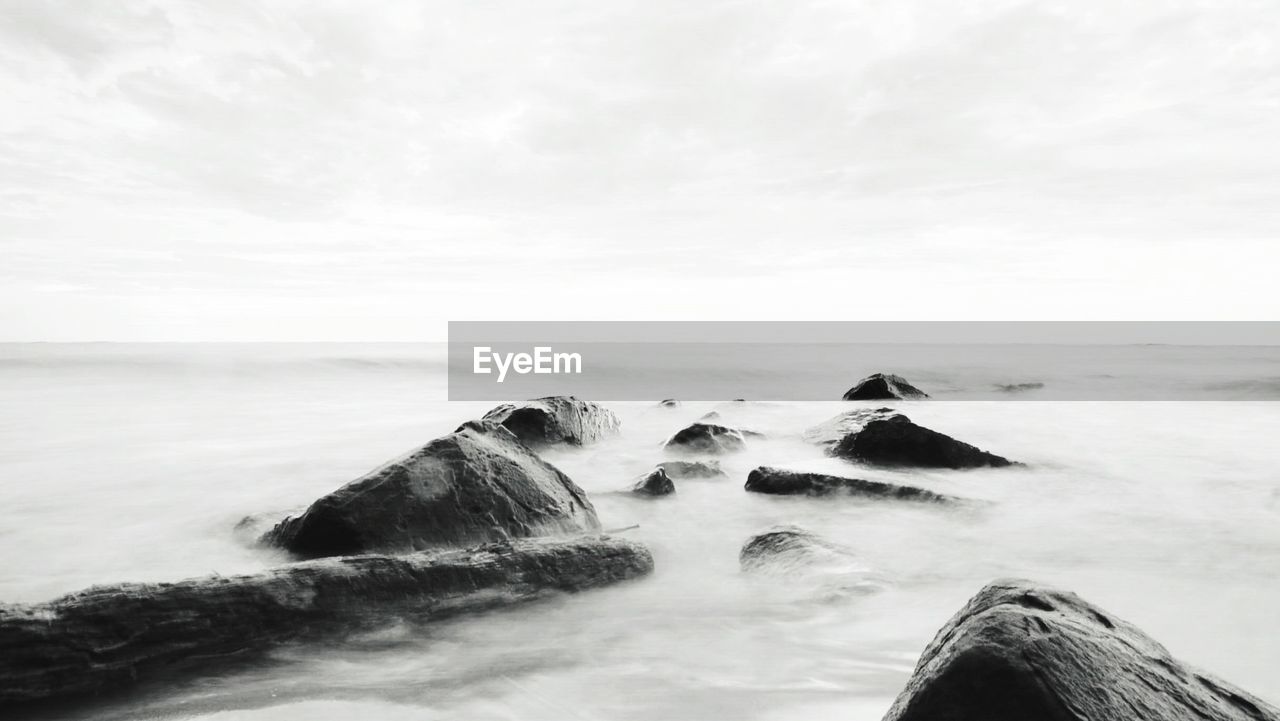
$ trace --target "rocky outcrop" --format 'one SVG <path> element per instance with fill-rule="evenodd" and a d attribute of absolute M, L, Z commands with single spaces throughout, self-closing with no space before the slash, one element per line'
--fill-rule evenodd
<path fill-rule="evenodd" d="M 825 447 L 828 455 L 875 465 L 957 469 L 981 467 L 1001 467 L 1013 465 L 1008 459 L 982 450 L 951 437 L 916 424 L 906 416 L 889 408 L 851 410 L 807 430 L 804 435 L 806 439 Z"/>
<path fill-rule="evenodd" d="M 746 443 L 743 434 L 736 429 L 715 424 L 696 422 L 679 431 L 665 442 L 664 447 L 670 451 L 688 453 L 713 454 L 723 454 L 744 450 Z"/>
<path fill-rule="evenodd" d="M 945 625 L 925 650 L 910 681 L 884 719 L 890 721 L 1277 721 L 1280 710 L 1233 686 L 1198 671 L 1171 657 L 1166 649 L 1133 626 L 1070 593 L 1019 580 L 1000 580 L 985 587 Z"/>
<path fill-rule="evenodd" d="M 728 478 L 727 474 L 721 467 L 718 460 L 707 460 L 705 461 L 664 461 L 656 466 L 665 471 L 667 475 L 674 479 L 682 480 L 691 479 L 709 479 Z"/>
<path fill-rule="evenodd" d="M 262 541 L 307 558 L 373 552 L 402 552 L 444 547 L 462 547 L 506 539 L 599 531 L 600 525 L 588 496 L 563 473 L 527 448 L 507 429 L 491 422 L 473 421 L 415 451 L 368 474 L 317 500 L 303 514 L 284 520 L 263 536 Z"/>
<path fill-rule="evenodd" d="M 303 562 L 252 575 L 204 578 L 171 583 L 99 586 L 45 603 L 26 605 L 0 605 L 0 705 L 88 695 L 146 680 L 167 678 L 175 671 L 191 671 L 245 659 L 280 643 L 373 628 L 402 619 L 419 622 L 531 600 L 559 592 L 584 590 L 647 574 L 653 569 L 653 558 L 642 544 L 606 537 L 548 541 L 519 541 L 464 550 L 426 552 L 395 556 L 372 555 Z"/>
<path fill-rule="evenodd" d="M 922 488 L 816 473 L 800 472 L 766 466 L 762 466 L 751 471 L 745 485 L 745 490 L 762 494 L 821 496 L 845 495 L 879 499 L 942 503 L 958 502 L 960 499 L 936 493 Z"/>
<path fill-rule="evenodd" d="M 500 424 L 512 432 L 523 442 L 533 447 L 559 444 L 586 445 L 618 434 L 620 421 L 610 410 L 596 403 L 580 400 L 572 396 L 553 396 L 512 404 L 504 404 L 496 407 L 484 415 L 483 420 Z"/>
<path fill-rule="evenodd" d="M 638 478 L 630 489 L 630 493 L 637 495 L 649 497 L 657 497 L 670 495 L 675 493 L 676 489 L 673 481 L 661 467 L 656 469 Z"/>
<path fill-rule="evenodd" d="M 927 398 L 928 395 L 899 376 L 890 374 L 877 373 L 863 379 L 843 395 L 843 400 L 849 401 L 868 400 L 887 400 L 918 399 Z"/>

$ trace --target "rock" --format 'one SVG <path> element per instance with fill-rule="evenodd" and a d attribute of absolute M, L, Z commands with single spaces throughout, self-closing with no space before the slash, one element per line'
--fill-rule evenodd
<path fill-rule="evenodd" d="M 664 446 L 668 450 L 691 453 L 721 454 L 740 451 L 745 448 L 745 440 L 743 434 L 736 429 L 714 424 L 696 422 L 681 430 L 667 440 Z"/>
<path fill-rule="evenodd" d="M 487 421 L 473 421 L 403 457 L 373 471 L 314 502 L 303 514 L 283 520 L 261 539 L 305 558 L 375 552 L 401 552 L 443 547 L 461 547 L 516 538 L 600 531 L 599 519 L 587 495 L 562 472 L 539 457 L 503 427 Z"/>
<path fill-rule="evenodd" d="M 869 421 L 860 430 L 846 435 L 827 450 L 829 454 L 840 458 L 885 466 L 904 466 L 959 469 L 981 467 L 1005 467 L 1013 464 L 1009 460 L 977 448 L 946 435 L 918 425 L 900 416 Z"/>
<path fill-rule="evenodd" d="M 1167 650 L 1136 628 L 1072 594 L 1020 580 L 1000 580 L 981 590 L 944 626 L 922 654 L 913 676 L 884 719 L 888 721 L 1274 721 L 1280 718 L 1279 709 L 1231 685 L 1200 672 L 1171 657 Z"/>
<path fill-rule="evenodd" d="M 995 384 L 995 388 L 1000 391 L 1007 393 L 1020 393 L 1044 388 L 1045 384 L 1042 382 L 1023 382 L 1025 383 L 1002 384 Z"/>
<path fill-rule="evenodd" d="M 672 408 L 676 408 L 681 406 L 681 402 L 676 399 L 665 399 L 659 402 L 660 407 Z"/>
<path fill-rule="evenodd" d="M 915 399 L 928 398 L 927 394 L 910 384 L 902 377 L 890 374 L 876 373 L 861 380 L 858 384 L 843 395 L 843 400 L 850 401 L 862 400 L 907 399 Z"/>
<path fill-rule="evenodd" d="M 656 469 L 638 478 L 629 491 L 634 494 L 652 497 L 671 495 L 675 493 L 676 489 L 672 480 L 661 467 Z"/>
<path fill-rule="evenodd" d="M 656 466 L 665 471 L 667 475 L 674 479 L 695 479 L 728 478 L 727 474 L 721 467 L 718 460 L 709 460 L 705 461 L 664 461 Z"/>
<path fill-rule="evenodd" d="M 701 416 L 699 420 L 709 421 L 720 420 L 722 415 L 717 411 L 713 410 L 708 412 Z"/>
<path fill-rule="evenodd" d="M 193 671 L 246 660 L 278 644 L 385 626 L 399 620 L 423 622 L 613 583 L 651 573 L 653 558 L 642 544 L 606 537 L 548 541 L 517 541 L 465 550 L 437 551 L 394 556 L 372 555 L 302 562 L 251 575 L 209 577 L 178 582 L 99 586 L 41 604 L 0 606 L 0 706 L 94 694 L 140 681 L 167 680 L 175 670 Z"/>
<path fill-rule="evenodd" d="M 887 420 L 895 422 L 908 422 L 908 418 L 891 408 L 884 407 L 876 409 L 858 409 L 844 412 L 804 431 L 803 438 L 807 441 L 824 446 L 833 446 L 847 435 L 862 430 L 866 424 L 874 420 Z"/>
<path fill-rule="evenodd" d="M 617 434 L 621 423 L 612 412 L 599 404 L 580 400 L 572 396 L 553 396 L 531 400 L 516 404 L 504 404 L 496 407 L 485 414 L 483 420 L 499 423 L 515 434 L 523 442 L 534 447 L 558 444 L 587 445 Z"/>
<path fill-rule="evenodd" d="M 960 502 L 958 498 L 942 495 L 922 488 L 815 473 L 800 472 L 766 466 L 762 466 L 751 471 L 745 485 L 745 491 L 777 495 L 795 495 L 818 496 L 843 495 L 936 503 Z"/>
<path fill-rule="evenodd" d="M 835 563 L 841 565 L 852 562 L 856 557 L 852 550 L 831 542 L 804 529 L 790 525 L 777 527 L 751 537 L 742 547 L 739 558 L 741 568 L 745 571 L 765 570 L 775 572 L 787 572 Z"/>

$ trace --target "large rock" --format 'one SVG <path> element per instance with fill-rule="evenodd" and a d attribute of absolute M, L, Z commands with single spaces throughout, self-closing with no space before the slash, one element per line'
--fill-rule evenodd
<path fill-rule="evenodd" d="M 1133 626 L 1072 594 L 1020 580 L 1001 580 L 988 585 L 960 610 L 926 648 L 910 680 L 884 721 L 1274 721 L 1280 717 L 1279 709 L 1229 684 L 1206 675 L 1171 657 L 1165 648 Z"/>
<path fill-rule="evenodd" d="M 745 447 L 745 437 L 739 430 L 715 424 L 696 422 L 679 431 L 665 442 L 664 448 L 678 452 L 708 454 L 721 454 L 742 451 Z"/>
<path fill-rule="evenodd" d="M 658 464 L 657 468 L 663 469 L 670 478 L 679 480 L 696 479 L 709 479 L 728 478 L 727 473 L 722 469 L 718 460 L 706 460 L 704 461 L 664 461 Z"/>
<path fill-rule="evenodd" d="M 891 374 L 876 373 L 863 379 L 843 395 L 843 400 L 849 401 L 864 400 L 873 400 L 914 399 L 927 398 L 928 395 L 899 376 Z"/>
<path fill-rule="evenodd" d="M 531 400 L 516 404 L 505 404 L 495 407 L 484 415 L 482 419 L 503 425 L 525 443 L 534 447 L 558 444 L 587 445 L 617 434 L 621 423 L 610 410 L 596 403 L 580 400 L 572 396 L 554 396 Z"/>
<path fill-rule="evenodd" d="M 589 497 L 562 472 L 536 455 L 504 427 L 486 421 L 473 421 L 398 460 L 377 469 L 313 503 L 303 514 L 284 520 L 263 536 L 263 541 L 307 558 L 373 552 L 402 552 L 441 547 L 463 547 L 505 539 L 598 531 L 601 527 Z"/>
<path fill-rule="evenodd" d="M 648 497 L 656 497 L 674 494 L 676 489 L 673 481 L 662 468 L 658 468 L 638 478 L 628 491 L 633 494 Z"/>
<path fill-rule="evenodd" d="M 943 495 L 921 488 L 817 473 L 793 471 L 774 467 L 762 466 L 750 472 L 744 488 L 750 492 L 778 495 L 796 495 L 819 496 L 844 495 L 873 498 L 941 503 L 958 502 L 957 498 Z"/>
<path fill-rule="evenodd" d="M 851 410 L 807 430 L 804 435 L 806 439 L 825 447 L 828 454 L 849 460 L 879 465 L 958 469 L 980 467 L 1002 467 L 1014 464 L 1007 459 L 914 423 L 908 417 L 888 408 Z"/>
<path fill-rule="evenodd" d="M 241 661 L 278 644 L 385 625 L 400 619 L 419 622 L 531 600 L 559 592 L 588 589 L 647 574 L 654 566 L 647 548 L 632 542 L 602 536 L 567 540 L 510 542 L 465 550 L 425 552 L 396 556 L 371 555 L 303 562 L 252 575 L 216 576 L 173 583 L 104 585 L 41 604 L 0 606 L 0 706 L 90 694 L 153 679 L 169 679 L 175 670 L 191 671 Z"/>

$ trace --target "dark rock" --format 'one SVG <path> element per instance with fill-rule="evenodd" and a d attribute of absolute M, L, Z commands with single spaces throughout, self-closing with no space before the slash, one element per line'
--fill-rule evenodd
<path fill-rule="evenodd" d="M 745 485 L 745 491 L 776 495 L 797 495 L 818 496 L 841 495 L 937 503 L 958 502 L 960 499 L 932 492 L 921 488 L 817 473 L 800 472 L 764 466 L 751 470 Z"/>
<path fill-rule="evenodd" d="M 896 422 L 909 422 L 908 418 L 891 408 L 884 407 L 876 409 L 858 409 L 845 412 L 806 430 L 803 434 L 804 440 L 824 446 L 833 446 L 846 436 L 862 430 L 867 423 L 876 420 L 886 420 Z"/>
<path fill-rule="evenodd" d="M 616 415 L 601 405 L 569 396 L 555 396 L 531 400 L 516 404 L 504 404 L 494 408 L 484 415 L 483 420 L 499 423 L 516 435 L 523 442 L 534 447 L 563 443 L 573 445 L 587 445 L 617 434 L 621 423 Z"/>
<path fill-rule="evenodd" d="M 1166 649 L 1134 627 L 1072 594 L 1017 579 L 993 582 L 977 594 L 943 627 L 921 656 L 913 676 L 885 718 L 890 721 L 1277 721 L 1280 710 L 1240 689 L 1198 671 L 1171 657 Z"/>
<path fill-rule="evenodd" d="M 420 622 L 606 585 L 650 573 L 654 563 L 645 546 L 619 539 L 594 537 L 549 541 L 519 541 L 463 550 L 425 552 L 396 556 L 371 555 L 302 562 L 251 575 L 210 577 L 173 583 L 125 584 L 96 587 L 42 604 L 0 606 L 0 706 L 94 694 L 143 681 L 167 680 L 176 671 L 210 669 L 251 658 L 278 644 L 373 628 L 399 620 Z"/>
<path fill-rule="evenodd" d="M 663 470 L 673 479 L 696 479 L 727 478 L 727 474 L 721 467 L 718 460 L 709 460 L 705 461 L 664 461 L 656 466 Z"/>
<path fill-rule="evenodd" d="M 681 402 L 676 399 L 665 399 L 659 402 L 660 407 L 675 408 L 681 406 Z"/>
<path fill-rule="evenodd" d="M 745 440 L 743 434 L 738 430 L 720 425 L 697 422 L 679 431 L 666 442 L 664 447 L 669 450 L 692 453 L 720 454 L 740 451 L 745 448 Z"/>
<path fill-rule="evenodd" d="M 594 509 L 584 492 L 563 473 L 536 455 L 504 427 L 485 421 L 472 421 L 402 458 L 377 469 L 313 503 L 303 514 L 286 519 L 262 537 L 263 542 L 308 558 L 374 552 L 401 552 L 440 547 L 461 547 L 514 538 L 597 531 L 601 528 Z"/>
<path fill-rule="evenodd" d="M 843 400 L 849 401 L 862 400 L 911 399 L 928 398 L 927 394 L 910 384 L 902 377 L 890 374 L 877 373 L 863 379 L 859 383 L 844 394 Z"/>
<path fill-rule="evenodd" d="M 631 488 L 630 492 L 634 494 L 654 497 L 674 494 L 676 490 L 675 485 L 672 480 L 661 467 L 656 469 L 640 477 Z"/>
<path fill-rule="evenodd" d="M 869 421 L 858 431 L 846 435 L 827 450 L 829 454 L 841 458 L 879 465 L 961 469 L 979 467 L 1005 467 L 1013 464 L 1007 459 L 987 452 L 943 434 L 911 422 L 904 416 Z"/>

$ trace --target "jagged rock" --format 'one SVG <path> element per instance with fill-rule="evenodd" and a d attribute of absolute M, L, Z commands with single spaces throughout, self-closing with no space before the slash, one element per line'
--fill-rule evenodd
<path fill-rule="evenodd" d="M 1172 658 L 1167 650 L 1140 630 L 1072 594 L 1020 580 L 999 580 L 985 587 L 944 626 L 923 653 L 912 677 L 884 721 L 1277 721 L 1280 709 Z"/>
<path fill-rule="evenodd" d="M 745 491 L 777 495 L 796 495 L 819 496 L 843 495 L 936 503 L 959 502 L 958 498 L 943 495 L 922 488 L 815 473 L 800 472 L 766 466 L 762 466 L 751 471 L 745 485 Z"/>
<path fill-rule="evenodd" d="M 587 445 L 617 434 L 621 423 L 610 410 L 596 403 L 580 400 L 572 396 L 553 396 L 512 404 L 504 404 L 496 407 L 485 414 L 482 419 L 501 424 L 513 433 L 523 442 L 534 447 L 564 443 L 572 445 Z"/>
<path fill-rule="evenodd" d="M 714 424 L 696 422 L 681 430 L 667 440 L 664 447 L 669 450 L 692 453 L 721 454 L 740 451 L 745 448 L 745 440 L 743 434 L 736 429 Z"/>
<path fill-rule="evenodd" d="M 877 373 L 863 379 L 843 395 L 843 400 L 849 401 L 862 400 L 916 399 L 927 398 L 927 394 L 912 385 L 900 376 L 889 374 Z"/>
<path fill-rule="evenodd" d="M 672 408 L 676 408 L 681 406 L 681 402 L 676 399 L 664 399 L 658 404 L 662 407 Z"/>
<path fill-rule="evenodd" d="M 659 463 L 657 467 L 664 470 L 672 479 L 696 479 L 727 478 L 727 473 L 722 469 L 718 460 L 708 460 L 706 461 L 666 461 Z"/>
<path fill-rule="evenodd" d="M 422 552 L 398 556 L 369 555 L 302 562 L 251 575 L 210 577 L 179 582 L 99 586 L 42 604 L 0 605 L 0 706 L 93 694 L 142 681 L 167 679 L 176 671 L 191 671 L 241 661 L 281 643 L 374 628 L 399 620 L 421 622 L 543 597 L 558 592 L 584 590 L 648 574 L 653 568 L 652 556 L 643 545 L 607 536 L 548 541 L 518 541 L 464 550 Z"/>
<path fill-rule="evenodd" d="M 638 478 L 630 490 L 632 494 L 654 497 L 674 494 L 676 490 L 675 485 L 672 480 L 661 467 L 656 469 Z"/>
<path fill-rule="evenodd" d="M 307 558 L 373 552 L 400 552 L 442 547 L 462 547 L 505 539 L 598 531 L 601 527 L 588 496 L 563 473 L 526 447 L 507 429 L 488 421 L 473 421 L 397 460 L 377 469 L 313 503 L 303 514 L 286 519 L 262 537 L 262 541 Z"/>

